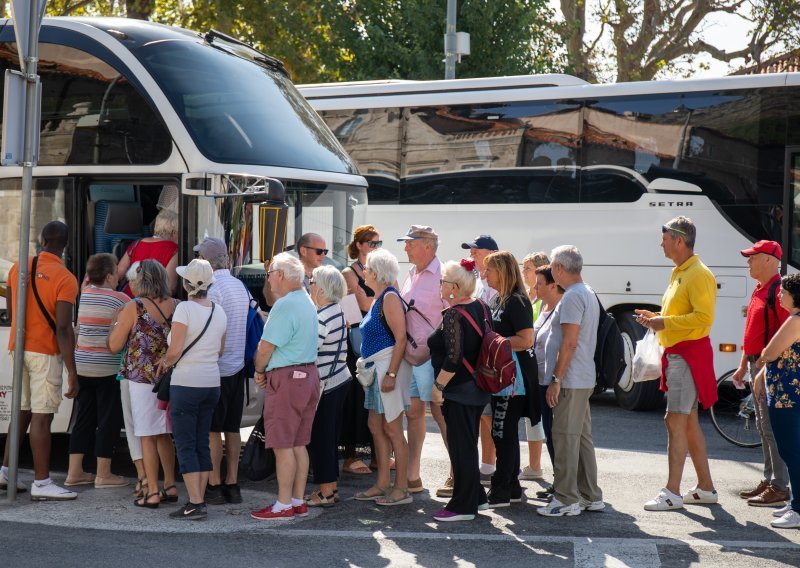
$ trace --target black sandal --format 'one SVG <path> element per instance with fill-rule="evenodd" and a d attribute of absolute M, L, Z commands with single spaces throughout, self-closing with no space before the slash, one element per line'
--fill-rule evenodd
<path fill-rule="evenodd" d="M 178 494 L 174 495 L 170 495 L 166 492 L 173 488 L 177 490 L 176 485 L 171 485 L 167 487 L 165 487 L 158 493 L 160 496 L 160 502 L 165 503 L 163 502 L 176 503 L 178 500 Z"/>
<path fill-rule="evenodd" d="M 134 505 L 137 507 L 147 508 L 151 509 L 155 509 L 159 507 L 160 501 L 155 503 L 151 503 L 147 500 L 154 496 L 160 496 L 160 492 L 156 492 L 147 494 L 141 498 L 134 500 Z"/>

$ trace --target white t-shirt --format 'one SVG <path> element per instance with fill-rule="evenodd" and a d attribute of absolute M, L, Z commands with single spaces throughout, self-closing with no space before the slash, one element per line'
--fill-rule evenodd
<path fill-rule="evenodd" d="M 220 387 L 220 373 L 218 363 L 222 338 L 227 328 L 227 320 L 224 310 L 218 305 L 214 309 L 213 318 L 203 336 L 180 360 L 173 371 L 171 384 L 175 386 L 198 387 Z M 200 335 L 211 313 L 211 307 L 205 307 L 194 301 L 185 301 L 178 304 L 172 318 L 173 323 L 181 323 L 187 326 L 187 332 L 184 344 L 184 350 Z M 167 339 L 171 343 L 171 332 Z"/>

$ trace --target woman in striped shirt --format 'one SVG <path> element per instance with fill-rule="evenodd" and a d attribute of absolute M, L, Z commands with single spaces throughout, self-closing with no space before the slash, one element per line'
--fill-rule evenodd
<path fill-rule="evenodd" d="M 76 399 L 77 415 L 70 439 L 69 469 L 65 485 L 70 486 L 94 483 L 96 488 L 108 488 L 121 487 L 129 484 L 125 478 L 111 473 L 110 468 L 115 444 L 118 439 L 122 423 L 122 412 L 120 398 L 120 387 L 116 377 L 120 362 L 119 355 L 111 353 L 107 346 L 107 340 L 115 315 L 129 300 L 128 296 L 115 290 L 118 284 L 116 259 L 112 254 L 103 253 L 91 256 L 87 263 L 88 285 L 82 289 L 78 312 L 79 329 L 75 351 L 75 360 L 78 374 L 79 392 Z M 83 459 L 85 454 L 91 452 L 92 444 L 97 460 L 96 478 L 83 470 Z"/>
<path fill-rule="evenodd" d="M 315 483 L 319 483 L 319 489 L 306 497 L 306 504 L 311 507 L 331 507 L 339 500 L 337 486 L 339 469 L 337 451 L 344 403 L 348 390 L 346 386 L 352 378 L 347 366 L 347 328 L 343 312 L 339 303 L 347 290 L 345 279 L 335 267 L 327 265 L 314 268 L 310 282 L 310 294 L 318 309 L 318 353 L 317 362 L 321 383 L 321 394 L 313 423 L 311 439 L 308 449 Z"/>

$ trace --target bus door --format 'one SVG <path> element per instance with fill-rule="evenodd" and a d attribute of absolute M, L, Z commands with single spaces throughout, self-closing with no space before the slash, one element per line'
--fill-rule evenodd
<path fill-rule="evenodd" d="M 777 206 L 773 216 L 781 223 L 782 235 L 782 244 L 784 252 L 781 268 L 781 273 L 786 274 L 788 263 L 800 264 L 800 146 L 791 146 L 786 149 L 783 207 Z M 783 214 L 789 212 L 788 216 Z"/>

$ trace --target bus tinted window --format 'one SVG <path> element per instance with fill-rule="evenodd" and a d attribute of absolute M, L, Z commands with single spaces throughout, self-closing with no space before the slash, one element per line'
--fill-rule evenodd
<path fill-rule="evenodd" d="M 39 166 L 76 164 L 160 164 L 168 158 L 172 149 L 172 141 L 159 116 L 124 77 L 110 65 L 90 54 L 74 48 L 55 44 L 41 43 L 39 53 L 40 59 L 38 69 L 42 84 L 42 104 Z M 0 66 L 4 69 L 19 69 L 15 43 L 2 43 L 0 47 Z"/>
<path fill-rule="evenodd" d="M 208 159 L 222 163 L 267 165 L 346 173 L 357 173 L 356 168 L 314 111 L 281 72 L 261 65 L 205 43 L 200 39 L 173 39 L 166 41 L 150 42 L 132 50 L 162 88 L 200 150 Z"/>
<path fill-rule="evenodd" d="M 628 175 L 621 171 L 609 170 L 611 171 L 583 170 L 581 176 L 580 202 L 632 202 L 638 200 L 646 190 L 645 186 Z"/>

